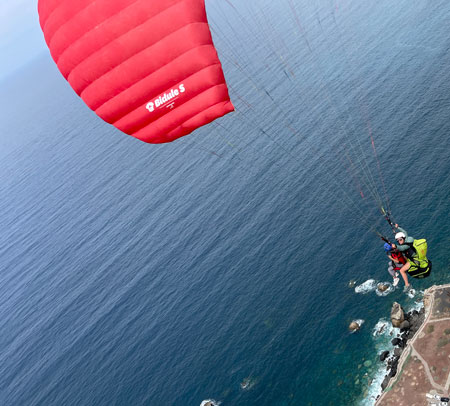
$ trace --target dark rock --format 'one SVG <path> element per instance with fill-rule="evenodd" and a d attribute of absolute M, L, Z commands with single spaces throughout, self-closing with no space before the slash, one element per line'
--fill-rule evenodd
<path fill-rule="evenodd" d="M 395 338 L 391 341 L 392 345 L 397 346 L 403 341 L 399 338 Z"/>
<path fill-rule="evenodd" d="M 388 368 L 392 367 L 392 366 L 397 364 L 398 362 L 399 357 L 394 355 L 392 357 L 388 358 L 387 364 Z"/>
<path fill-rule="evenodd" d="M 388 375 L 386 375 L 381 385 L 382 390 L 384 391 L 386 388 L 389 382 L 390 378 Z"/>
<path fill-rule="evenodd" d="M 390 378 L 395 376 L 397 372 L 397 366 L 394 367 L 396 368 L 391 368 L 391 369 L 388 374 L 388 375 Z"/>
<path fill-rule="evenodd" d="M 380 355 L 380 361 L 382 362 L 388 357 L 389 353 L 389 351 L 383 351 Z"/>
<path fill-rule="evenodd" d="M 394 355 L 398 357 L 400 357 L 400 356 L 403 351 L 403 349 L 401 348 L 395 348 L 394 351 Z"/>
<path fill-rule="evenodd" d="M 414 315 L 410 318 L 409 323 L 410 321 L 410 325 L 416 325 L 418 322 L 420 318 L 420 316 L 418 315 Z"/>
<path fill-rule="evenodd" d="M 410 323 L 406 320 L 405 320 L 400 324 L 399 329 L 400 327 L 400 331 L 404 331 L 408 329 L 409 329 L 410 325 Z"/>
<path fill-rule="evenodd" d="M 397 367 L 398 362 L 399 358 L 399 356 L 395 355 L 389 359 L 388 364 L 388 368 L 392 369 Z"/>

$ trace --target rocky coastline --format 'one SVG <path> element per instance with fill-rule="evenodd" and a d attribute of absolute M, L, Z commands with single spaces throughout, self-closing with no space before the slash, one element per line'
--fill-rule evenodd
<path fill-rule="evenodd" d="M 449 406 L 450 400 L 450 284 L 445 285 L 435 285 L 427 289 L 424 294 L 422 308 L 405 313 L 398 302 L 393 304 L 391 312 L 391 321 L 396 333 L 391 342 L 394 348 L 390 351 L 385 351 L 380 354 L 380 361 L 386 365 L 386 374 L 381 384 L 382 393 L 376 398 L 375 406 L 401 406 L 422 405 Z"/>
<path fill-rule="evenodd" d="M 382 391 L 384 391 L 388 385 L 390 380 L 396 376 L 398 368 L 398 364 L 400 357 L 407 345 L 409 340 L 411 340 L 422 325 L 425 319 L 425 309 L 423 306 L 419 311 L 415 310 L 405 313 L 401 306 L 397 303 L 394 303 L 391 313 L 391 320 L 394 327 L 398 327 L 400 330 L 396 337 L 392 339 L 391 343 L 394 347 L 394 351 L 385 351 L 380 354 L 380 361 L 385 363 L 386 367 L 386 374 L 381 386 Z"/>

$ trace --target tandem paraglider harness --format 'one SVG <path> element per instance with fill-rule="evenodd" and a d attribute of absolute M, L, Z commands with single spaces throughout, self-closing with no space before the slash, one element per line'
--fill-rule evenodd
<path fill-rule="evenodd" d="M 405 253 L 407 260 L 411 265 L 407 272 L 409 276 L 420 279 L 428 277 L 431 273 L 432 266 L 432 262 L 426 258 L 427 252 L 427 243 L 426 239 L 418 239 L 409 244 L 409 249 Z"/>
<path fill-rule="evenodd" d="M 426 239 L 416 239 L 411 243 L 406 243 L 409 247 L 407 251 L 403 253 L 407 260 L 410 264 L 410 267 L 407 272 L 409 276 L 415 278 L 420 279 L 428 277 L 431 273 L 432 267 L 432 263 L 427 257 L 427 243 Z M 384 216 L 385 214 L 385 218 L 391 227 L 394 233 L 396 228 L 390 217 L 390 212 L 383 211 Z M 382 240 L 391 245 L 391 242 L 385 237 L 380 234 L 378 234 Z"/>

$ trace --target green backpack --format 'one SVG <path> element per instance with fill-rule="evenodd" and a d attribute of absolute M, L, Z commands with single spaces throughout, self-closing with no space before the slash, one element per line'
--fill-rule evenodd
<path fill-rule="evenodd" d="M 413 246 L 416 251 L 417 255 L 417 259 L 421 260 L 425 259 L 426 261 L 427 249 L 427 243 L 426 239 L 419 239 L 413 241 Z"/>
<path fill-rule="evenodd" d="M 409 268 L 408 273 L 411 277 L 418 278 L 424 278 L 430 275 L 432 266 L 431 261 L 428 260 L 426 256 L 427 254 L 427 243 L 426 239 L 417 239 L 419 240 L 414 240 L 412 245 L 416 252 L 412 259 L 408 259 L 411 265 L 410 270 Z"/>

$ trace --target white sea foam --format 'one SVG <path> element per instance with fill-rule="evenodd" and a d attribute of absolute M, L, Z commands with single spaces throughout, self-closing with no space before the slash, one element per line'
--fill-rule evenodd
<path fill-rule="evenodd" d="M 390 324 L 387 319 L 380 319 L 374 327 L 372 334 L 375 337 L 383 335 L 388 331 Z"/>
<path fill-rule="evenodd" d="M 256 384 L 257 380 L 250 377 L 247 377 L 242 381 L 240 385 L 241 389 L 245 390 L 249 390 Z"/>
<path fill-rule="evenodd" d="M 392 338 L 396 336 L 399 331 L 399 328 L 394 328 L 389 320 L 384 317 L 377 322 L 372 331 L 372 335 L 375 343 L 375 347 L 379 356 L 383 351 L 387 350 L 392 353 L 393 347 L 391 342 Z M 375 404 L 377 397 L 382 393 L 381 386 L 386 374 L 386 369 L 384 364 L 380 364 L 380 366 L 375 373 L 369 386 L 367 396 L 359 402 L 359 406 L 372 406 Z"/>
<path fill-rule="evenodd" d="M 419 291 L 415 291 L 416 294 L 412 298 L 416 299 L 411 303 L 412 304 L 404 309 L 406 310 L 404 311 L 409 312 L 414 310 L 419 311 L 424 307 L 423 302 L 423 298 L 425 291 L 423 290 Z"/>
<path fill-rule="evenodd" d="M 386 296 L 395 291 L 396 289 L 391 282 L 378 282 L 374 279 L 370 279 L 355 287 L 355 293 L 357 293 L 366 294 L 374 291 L 378 296 Z M 384 285 L 386 285 L 389 287 L 384 291 L 382 291 L 378 288 Z"/>
<path fill-rule="evenodd" d="M 417 292 L 413 289 L 411 289 L 407 294 L 408 297 L 412 299 L 413 299 L 416 293 Z"/>
<path fill-rule="evenodd" d="M 370 279 L 355 287 L 355 292 L 365 294 L 375 290 L 377 286 L 377 284 L 375 280 L 374 279 Z"/>
<path fill-rule="evenodd" d="M 200 405 L 201 406 L 210 406 L 210 405 L 214 406 L 218 406 L 222 403 L 212 399 L 206 399 L 208 400 L 203 400 Z"/>
<path fill-rule="evenodd" d="M 386 369 L 379 369 L 375 374 L 368 389 L 368 393 L 366 397 L 358 404 L 361 406 L 374 406 L 377 398 L 381 393 L 381 385 L 383 381 L 386 374 Z"/>

